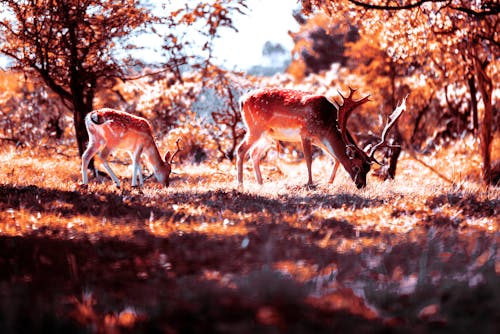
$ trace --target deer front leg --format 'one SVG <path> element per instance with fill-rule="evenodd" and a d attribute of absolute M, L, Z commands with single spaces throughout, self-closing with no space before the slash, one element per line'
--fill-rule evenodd
<path fill-rule="evenodd" d="M 139 186 L 143 186 L 143 179 L 142 170 L 140 162 L 140 157 L 142 152 L 142 148 L 138 148 L 131 154 L 132 164 L 132 170 L 133 168 L 132 175 L 132 187 L 136 187 L 137 185 L 137 180 L 139 177 Z"/>
<path fill-rule="evenodd" d="M 107 157 L 109 156 L 110 151 L 107 147 L 103 147 L 105 148 L 99 153 L 99 157 L 101 160 L 103 165 L 107 171 L 110 176 L 113 180 L 117 186 L 119 189 L 120 187 L 120 182 L 118 178 L 109 165 L 107 161 Z"/>
<path fill-rule="evenodd" d="M 139 180 L 139 184 L 141 187 L 144 183 L 144 180 L 142 166 L 140 163 L 138 163 L 137 168 L 138 168 L 136 172 L 138 173 Z"/>
<path fill-rule="evenodd" d="M 340 164 L 338 160 L 336 159 L 334 159 L 334 164 L 331 176 L 330 177 L 329 182 L 330 184 L 333 183 L 334 180 L 339 166 Z"/>
<path fill-rule="evenodd" d="M 312 178 L 312 173 L 311 169 L 312 167 L 312 147 L 310 139 L 303 137 L 301 139 L 302 147 L 308 171 L 308 180 L 307 184 L 308 186 L 312 186 L 313 185 Z"/>
<path fill-rule="evenodd" d="M 87 172 L 90 161 L 94 156 L 100 149 L 100 145 L 97 142 L 89 141 L 88 146 L 83 155 L 82 156 L 82 163 L 81 167 L 82 179 L 82 183 L 84 184 L 88 184 L 88 176 Z"/>
<path fill-rule="evenodd" d="M 131 183 L 132 187 L 136 187 L 137 185 L 137 179 L 139 182 L 139 186 L 142 186 L 143 184 L 143 180 L 142 169 L 140 164 L 139 161 L 134 159 L 133 161 L 132 168 L 132 179 Z"/>

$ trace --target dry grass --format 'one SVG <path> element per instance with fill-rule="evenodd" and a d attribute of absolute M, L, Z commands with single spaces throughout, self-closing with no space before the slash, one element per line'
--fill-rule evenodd
<path fill-rule="evenodd" d="M 109 178 L 91 179 L 89 186 L 82 186 L 77 152 L 72 148 L 62 147 L 31 150 L 1 147 L 0 173 L 3 177 L 0 186 L 0 265 L 7 270 L 2 275 L 2 298 L 12 306 L 0 305 L 0 329 L 6 331 L 75 329 L 93 332 L 115 332 L 159 330 L 165 332 L 273 332 L 278 329 L 296 332 L 343 330 L 349 328 L 359 333 L 387 329 L 404 332 L 449 331 L 478 328 L 490 333 L 499 328 L 500 282 L 499 234 L 500 188 L 484 188 L 480 183 L 479 158 L 468 153 L 475 142 L 468 138 L 430 156 L 418 157 L 446 177 L 449 182 L 406 154 L 402 156 L 396 181 L 383 182 L 370 175 L 367 188 L 361 191 L 356 189 L 343 170 L 332 185 L 326 183 L 332 163 L 322 157 L 313 162 L 313 179 L 318 183 L 314 189 L 305 188 L 306 172 L 305 163 L 284 160 L 263 164 L 264 186 L 255 184 L 251 164 L 247 163 L 244 190 L 236 187 L 234 166 L 228 162 L 196 165 L 175 165 L 171 187 L 164 188 L 148 179 L 142 189 L 131 189 L 128 165 L 114 164 L 118 175 L 125 179 L 123 189 L 117 189 Z M 471 310 L 469 304 L 475 307 L 473 316 L 463 316 Z M 30 325 L 21 320 L 23 316 L 31 319 Z M 39 304 L 29 305 L 33 297 Z"/>

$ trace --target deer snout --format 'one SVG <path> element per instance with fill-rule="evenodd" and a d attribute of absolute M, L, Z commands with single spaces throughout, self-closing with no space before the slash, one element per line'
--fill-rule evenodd
<path fill-rule="evenodd" d="M 365 187 L 366 187 L 366 176 L 363 176 L 358 170 L 358 173 L 356 173 L 353 179 L 354 183 L 355 182 L 357 189 L 361 189 Z"/>
<path fill-rule="evenodd" d="M 163 183 L 165 187 L 169 187 L 170 183 L 170 172 L 171 174 L 170 169 L 166 175 L 165 179 Z"/>
<path fill-rule="evenodd" d="M 356 185 L 357 189 L 361 189 L 366 187 L 366 183 L 360 182 L 356 182 Z"/>

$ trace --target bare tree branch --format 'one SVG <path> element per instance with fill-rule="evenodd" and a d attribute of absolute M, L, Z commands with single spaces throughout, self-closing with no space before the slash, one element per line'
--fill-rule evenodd
<path fill-rule="evenodd" d="M 417 8 L 421 6 L 426 3 L 451 3 L 447 0 L 421 0 L 414 2 L 405 3 L 400 5 L 383 5 L 368 3 L 358 0 L 347 0 L 351 3 L 357 6 L 362 7 L 366 9 L 377 10 L 393 11 L 402 10 L 407 10 Z M 500 5 L 498 4 L 491 3 L 484 6 L 485 9 L 481 11 L 474 10 L 470 8 L 463 6 L 455 6 L 448 4 L 445 6 L 454 10 L 466 13 L 466 14 L 478 17 L 484 17 L 492 15 L 498 15 L 500 11 Z"/>

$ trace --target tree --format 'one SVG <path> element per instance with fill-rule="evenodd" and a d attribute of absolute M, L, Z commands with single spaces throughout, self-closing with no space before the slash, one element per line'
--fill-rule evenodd
<path fill-rule="evenodd" d="M 167 61 L 163 66 L 175 73 L 178 80 L 182 81 L 182 73 L 185 68 L 201 70 L 210 79 L 210 71 L 216 67 L 213 61 L 215 57 L 213 53 L 214 44 L 214 40 L 219 37 L 219 32 L 221 28 L 228 28 L 237 31 L 232 18 L 233 13 L 244 14 L 247 8 L 246 0 L 213 0 L 211 1 L 201 1 L 196 3 L 188 2 L 187 3 L 177 2 L 175 7 L 170 7 L 168 14 L 162 20 L 168 28 L 167 33 L 163 36 L 164 42 L 163 47 Z"/>
<path fill-rule="evenodd" d="M 366 34 L 373 30 L 378 31 L 389 54 L 394 60 L 410 66 L 421 66 L 427 77 L 436 77 L 436 65 L 446 63 L 446 72 L 437 75 L 444 85 L 448 85 L 450 77 L 446 77 L 452 67 L 458 78 L 462 78 L 464 86 L 469 87 L 471 97 L 470 102 L 473 112 L 470 114 L 474 117 L 478 102 L 475 97 L 476 86 L 480 93 L 483 104 L 483 115 L 480 121 L 480 130 L 483 180 L 487 185 L 492 182 L 490 154 L 491 150 L 493 114 L 494 110 L 492 98 L 493 84 L 492 76 L 494 72 L 492 68 L 499 66 L 500 42 L 498 38 L 500 5 L 496 1 L 446 0 L 405 0 L 396 2 L 379 0 L 375 1 L 349 0 L 340 1 L 326 0 L 302 0 L 305 13 L 315 8 L 321 8 L 329 15 L 350 17 Z"/>
<path fill-rule="evenodd" d="M 214 69 L 211 87 L 218 95 L 222 100 L 221 107 L 212 112 L 211 114 L 217 130 L 218 134 L 214 135 L 217 144 L 218 150 L 224 158 L 233 161 L 235 154 L 236 148 L 238 144 L 244 136 L 245 131 L 241 128 L 242 118 L 240 110 L 239 99 L 242 93 L 238 88 L 227 71 L 220 69 Z M 222 137 L 229 140 L 221 140 Z"/>
<path fill-rule="evenodd" d="M 345 54 L 346 43 L 353 42 L 359 39 L 359 35 L 356 27 L 350 25 L 344 20 L 336 18 L 334 23 L 327 15 L 319 13 L 307 19 L 298 14 L 293 15 L 301 25 L 299 31 L 291 34 L 295 44 L 292 52 L 294 60 L 288 71 L 298 79 L 306 76 L 312 73 L 317 73 L 329 69 L 334 62 L 344 66 L 348 59 Z"/>
<path fill-rule="evenodd" d="M 221 106 L 211 113 L 212 118 L 218 129 L 218 134 L 216 142 L 219 151 L 226 158 L 232 160 L 237 142 L 243 136 L 239 127 L 241 119 L 237 101 L 238 93 L 235 89 L 228 72 L 214 64 L 214 40 L 219 37 L 219 29 L 232 29 L 237 31 L 232 17 L 234 13 L 244 15 L 247 8 L 246 0 L 214 0 L 201 2 L 176 3 L 177 7 L 170 10 L 164 21 L 170 29 L 163 37 L 165 54 L 168 61 L 164 66 L 175 74 L 175 79 L 181 82 L 183 81 L 183 73 L 186 69 L 200 71 L 202 86 L 201 95 L 216 92 L 218 101 Z M 226 138 L 229 138 L 227 148 L 224 142 Z"/>
<path fill-rule="evenodd" d="M 73 113 L 74 123 L 79 152 L 83 154 L 88 138 L 84 122 L 85 115 L 92 110 L 96 94 L 105 88 L 113 87 L 118 80 L 125 81 L 147 76 L 157 81 L 166 72 L 169 78 L 167 86 L 181 80 L 185 69 L 200 69 L 205 73 L 213 68 L 213 40 L 218 37 L 219 28 L 234 28 L 231 16 L 234 12 L 242 13 L 246 7 L 245 0 L 216 0 L 183 4 L 174 11 L 169 3 L 162 7 L 155 5 L 147 6 L 136 0 L 114 0 L 110 1 L 96 0 L 25 0 L 21 1 L 1 0 L 0 9 L 4 14 L 0 20 L 0 52 L 14 60 L 14 68 L 40 78 L 51 90 L 55 92 Z M 163 42 L 163 62 L 146 64 L 153 70 L 133 76 L 132 70 L 144 71 L 144 60 L 130 56 L 131 51 L 141 48 L 132 43 L 132 37 L 144 32 L 157 34 Z M 197 40 L 193 41 L 192 35 L 197 35 Z"/>
<path fill-rule="evenodd" d="M 374 93 L 372 97 L 376 109 L 386 115 L 383 119 L 389 116 L 399 103 L 407 94 L 407 88 L 404 82 L 405 75 L 408 75 L 408 70 L 398 62 L 393 61 L 391 57 L 380 46 L 379 40 L 373 36 L 362 35 L 355 41 L 347 43 L 345 52 L 346 62 L 346 66 L 350 72 L 362 78 L 366 86 Z M 384 165 L 376 173 L 384 179 L 394 179 L 396 174 L 397 164 L 401 151 L 402 136 L 399 127 L 399 122 L 396 122 L 393 130 L 389 134 L 389 140 L 392 146 L 388 147 L 382 149 Z M 361 122 L 365 131 L 368 130 L 372 133 L 377 133 L 381 125 L 382 118 L 372 113 L 368 115 L 364 115 L 364 119 L 368 117 L 369 121 Z M 369 135 L 367 144 L 377 138 Z M 378 121 L 375 117 L 379 117 Z M 377 128 L 373 128 L 375 124 Z"/>
<path fill-rule="evenodd" d="M 406 94 L 404 90 L 403 79 L 408 72 L 405 68 L 393 60 L 381 46 L 380 41 L 376 35 L 360 35 L 357 28 L 351 24 L 350 20 L 344 16 L 336 16 L 330 17 L 323 13 L 317 13 L 308 18 L 296 15 L 297 21 L 301 23 L 300 32 L 292 34 L 296 43 L 294 51 L 297 55 L 294 59 L 294 64 L 288 70 L 297 78 L 329 69 L 334 62 L 339 65 L 338 71 L 343 73 L 341 81 L 341 85 L 352 85 L 345 76 L 345 74 L 354 75 L 362 82 L 361 86 L 372 92 L 372 105 L 377 106 L 376 110 L 382 112 L 388 116 Z M 363 146 L 375 144 L 377 138 L 373 133 L 379 132 L 380 120 L 373 112 L 373 108 L 364 108 L 352 116 L 356 121 L 354 126 L 358 131 L 358 138 Z M 385 148 L 381 150 L 383 156 L 378 161 L 384 161 L 384 166 L 376 171 L 377 175 L 385 179 L 394 178 L 396 173 L 397 163 L 400 152 L 401 134 L 396 124 L 389 140 L 395 144 L 390 148 Z M 303 65 L 304 71 L 299 70 Z"/>
<path fill-rule="evenodd" d="M 266 76 L 270 77 L 277 73 L 281 73 L 285 71 L 290 64 L 290 53 L 282 44 L 269 41 L 266 41 L 262 48 L 262 62 L 258 65 L 253 65 L 247 72 L 248 74 L 256 76 Z"/>
<path fill-rule="evenodd" d="M 135 0 L 114 0 L 110 1 L 98 0 L 1 0 L 0 9 L 4 14 L 0 22 L 0 52 L 15 60 L 14 68 L 22 70 L 29 74 L 41 78 L 46 85 L 59 96 L 73 113 L 76 136 L 80 155 L 83 154 L 88 137 L 84 122 L 85 115 L 92 110 L 94 97 L 99 88 L 110 81 L 125 75 L 125 64 L 130 65 L 132 59 L 123 57 L 122 51 L 129 46 L 124 42 L 134 32 L 155 20 L 146 8 L 139 6 Z"/>

